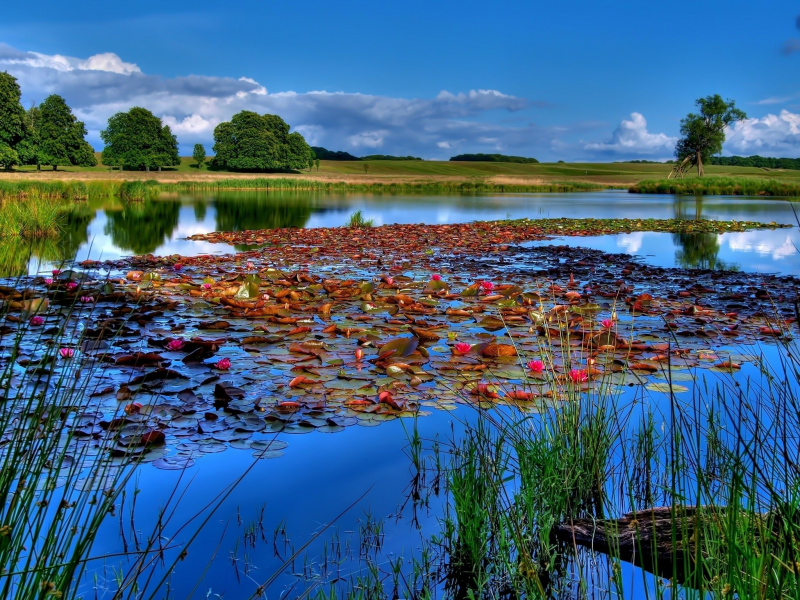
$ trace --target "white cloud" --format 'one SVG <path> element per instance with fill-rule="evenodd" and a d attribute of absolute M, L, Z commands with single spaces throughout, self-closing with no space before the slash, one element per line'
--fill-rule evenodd
<path fill-rule="evenodd" d="M 533 156 L 537 149 L 548 149 L 563 130 L 522 123 L 509 125 L 482 118 L 489 111 L 517 112 L 530 106 L 528 100 L 494 90 L 479 89 L 458 93 L 442 91 L 432 98 L 404 98 L 321 90 L 300 93 L 293 91 L 268 92 L 267 87 L 250 77 L 210 77 L 194 75 L 166 78 L 143 73 L 137 65 L 125 62 L 114 53 L 97 54 L 86 59 L 19 51 L 0 42 L 0 67 L 18 78 L 25 101 L 40 101 L 50 94 L 57 93 L 65 97 L 89 130 L 88 140 L 99 147 L 99 132 L 114 113 L 136 106 L 148 108 L 170 125 L 184 147 L 196 142 L 211 143 L 214 126 L 242 110 L 278 114 L 306 137 L 310 143 L 336 149 L 381 148 L 388 153 L 447 157 L 444 153 L 456 145 L 469 152 L 495 151 L 499 148 L 519 149 Z"/>
<path fill-rule="evenodd" d="M 220 121 L 214 119 L 208 120 L 197 114 L 193 114 L 184 118 L 183 120 L 179 121 L 174 117 L 166 114 L 162 119 L 163 123 L 168 124 L 175 135 L 185 134 L 201 135 L 213 132 L 213 130 Z"/>
<path fill-rule="evenodd" d="M 129 75 L 135 73 L 141 73 L 141 69 L 135 64 L 122 61 L 119 56 L 113 53 L 101 53 L 90 57 L 86 60 L 78 63 L 78 68 L 84 70 L 93 70 L 111 72 L 125 75 Z"/>
<path fill-rule="evenodd" d="M 364 147 L 369 148 L 377 148 L 383 145 L 385 136 L 388 132 L 384 130 L 380 130 L 378 131 L 369 131 L 360 133 L 349 137 L 350 145 L 356 148 Z"/>
<path fill-rule="evenodd" d="M 650 133 L 647 129 L 647 121 L 641 113 L 633 112 L 630 120 L 623 120 L 613 132 L 609 141 L 602 143 L 589 143 L 584 145 L 584 149 L 591 152 L 612 155 L 638 156 L 643 155 L 663 154 L 665 152 L 671 153 L 678 139 L 662 133 Z"/>
<path fill-rule="evenodd" d="M 122 61 L 120 57 L 114 53 L 107 52 L 94 55 L 84 60 L 57 54 L 53 55 L 48 55 L 37 52 L 20 52 L 4 44 L 0 44 L 0 63 L 41 68 L 53 69 L 62 72 L 70 72 L 75 70 L 92 71 L 101 71 L 127 75 L 135 73 L 141 73 L 141 69 L 135 64 Z"/>
<path fill-rule="evenodd" d="M 789 156 L 797 156 L 800 151 L 800 114 L 793 113 L 783 109 L 778 115 L 769 114 L 764 117 L 748 119 L 737 122 L 728 132 L 725 144 L 725 150 L 735 154 L 749 155 L 756 154 L 784 157 Z"/>
<path fill-rule="evenodd" d="M 782 104 L 794 100 L 797 96 L 787 96 L 783 97 L 772 97 L 760 100 L 754 104 L 761 105 L 769 105 Z"/>

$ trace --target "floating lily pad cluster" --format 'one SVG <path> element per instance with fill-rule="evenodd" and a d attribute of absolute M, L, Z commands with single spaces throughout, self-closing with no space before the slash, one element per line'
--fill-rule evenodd
<path fill-rule="evenodd" d="M 295 434 L 340 432 L 351 426 L 374 426 L 397 418 L 425 416 L 432 409 L 452 410 L 462 403 L 507 404 L 529 411 L 543 410 L 587 392 L 643 386 L 656 393 L 684 393 L 696 366 L 732 373 L 753 356 L 723 352 L 721 348 L 787 337 L 794 326 L 798 284 L 794 278 L 656 268 L 633 262 L 629 256 L 561 246 L 522 248 L 511 244 L 531 237 L 528 225 L 500 223 L 451 226 L 393 226 L 354 231 L 346 228 L 209 234 L 206 239 L 234 243 L 253 242 L 265 246 L 230 256 L 136 257 L 122 261 L 97 263 L 0 287 L 6 316 L 2 326 L 3 362 L 12 359 L 9 349 L 19 329 L 28 329 L 13 367 L 8 397 L 25 395 L 35 381 L 58 381 L 56 375 L 77 361 L 86 380 L 85 402 L 70 422 L 82 444 L 108 440 L 113 461 L 139 460 L 167 469 L 184 469 L 204 454 L 242 448 L 260 459 L 280 456 Z"/>

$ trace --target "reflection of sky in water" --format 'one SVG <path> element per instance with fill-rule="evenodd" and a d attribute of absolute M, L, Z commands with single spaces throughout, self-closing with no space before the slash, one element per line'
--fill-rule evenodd
<path fill-rule="evenodd" d="M 178 202 L 177 225 L 152 246 L 155 255 L 186 254 L 222 254 L 234 251 L 230 245 L 186 241 L 187 236 L 219 230 L 223 224 L 234 222 L 238 228 L 258 227 L 265 212 L 296 212 L 294 216 L 275 218 L 295 218 L 290 224 L 309 228 L 342 226 L 357 209 L 377 225 L 396 223 L 421 223 L 436 224 L 512 218 L 696 218 L 773 221 L 781 223 L 794 223 L 791 204 L 786 201 L 724 197 L 704 198 L 700 203 L 693 197 L 631 195 L 621 190 L 597 193 L 573 194 L 516 194 L 483 196 L 330 194 L 294 195 L 243 193 L 164 200 L 159 202 Z M 746 271 L 800 273 L 800 260 L 795 260 L 795 244 L 799 244 L 798 231 L 794 230 L 756 231 L 717 236 L 716 264 L 735 265 Z M 681 249 L 671 234 L 638 232 L 598 238 L 562 238 L 557 243 L 586 246 L 614 253 L 623 252 L 638 256 L 657 266 L 677 266 L 676 253 Z M 98 260 L 113 259 L 134 254 L 131 248 L 120 248 L 107 232 L 109 219 L 101 207 L 88 228 L 88 241 L 80 246 L 77 257 L 80 261 L 89 258 Z M 256 206 L 238 213 L 237 207 Z M 271 208 L 275 202 L 282 203 L 280 208 Z M 712 240 L 705 238 L 704 243 L 714 245 Z M 148 227 L 146 218 L 139 227 Z"/>

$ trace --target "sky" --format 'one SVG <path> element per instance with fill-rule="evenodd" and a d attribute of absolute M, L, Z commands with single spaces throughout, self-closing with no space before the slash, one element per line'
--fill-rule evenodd
<path fill-rule="evenodd" d="M 695 99 L 714 93 L 733 99 L 749 116 L 729 131 L 723 154 L 800 157 L 800 3 L 786 1 L 707 0 L 686 6 L 654 1 L 476 2 L 471 0 L 295 2 L 247 1 L 169 3 L 146 0 L 119 6 L 97 1 L 58 2 L 38 0 L 35 11 L 20 1 L 4 6 L 0 26 L 0 68 L 18 77 L 26 106 L 54 93 L 62 95 L 89 129 L 88 141 L 101 150 L 100 132 L 111 114 L 139 105 L 149 109 L 171 127 L 185 156 L 198 141 L 212 154 L 214 127 L 242 109 L 280 115 L 311 144 L 360 155 L 390 154 L 442 159 L 464 152 L 494 152 L 535 157 L 544 161 L 600 161 L 671 158 L 682 118 L 693 109 Z"/>

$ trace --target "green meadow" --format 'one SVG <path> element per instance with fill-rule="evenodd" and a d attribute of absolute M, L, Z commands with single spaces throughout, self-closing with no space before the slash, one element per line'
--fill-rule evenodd
<path fill-rule="evenodd" d="M 279 175 L 283 177 L 322 178 L 342 177 L 347 183 L 373 183 L 414 180 L 431 182 L 443 179 L 451 180 L 456 179 L 468 182 L 483 181 L 487 183 L 524 184 L 552 182 L 588 182 L 614 187 L 626 187 L 644 180 L 665 180 L 673 165 L 660 163 L 550 163 L 528 164 L 483 162 L 417 161 L 381 161 L 320 161 L 320 168 Z M 98 165 L 93 167 L 61 167 L 55 175 L 47 168 L 38 173 L 34 166 L 17 166 L 12 173 L 0 175 L 7 179 L 22 174 L 45 178 L 53 177 L 69 178 L 70 174 L 76 177 L 125 179 L 145 177 L 149 179 L 207 179 L 264 176 L 260 174 L 241 173 L 204 168 L 199 170 L 192 157 L 182 157 L 180 166 L 163 168 L 161 172 L 123 171 L 103 165 L 98 152 Z M 715 177 L 769 179 L 791 182 L 800 182 L 800 171 L 792 170 L 710 165 L 705 167 L 707 176 Z M 697 179 L 692 173 L 685 181 Z"/>

